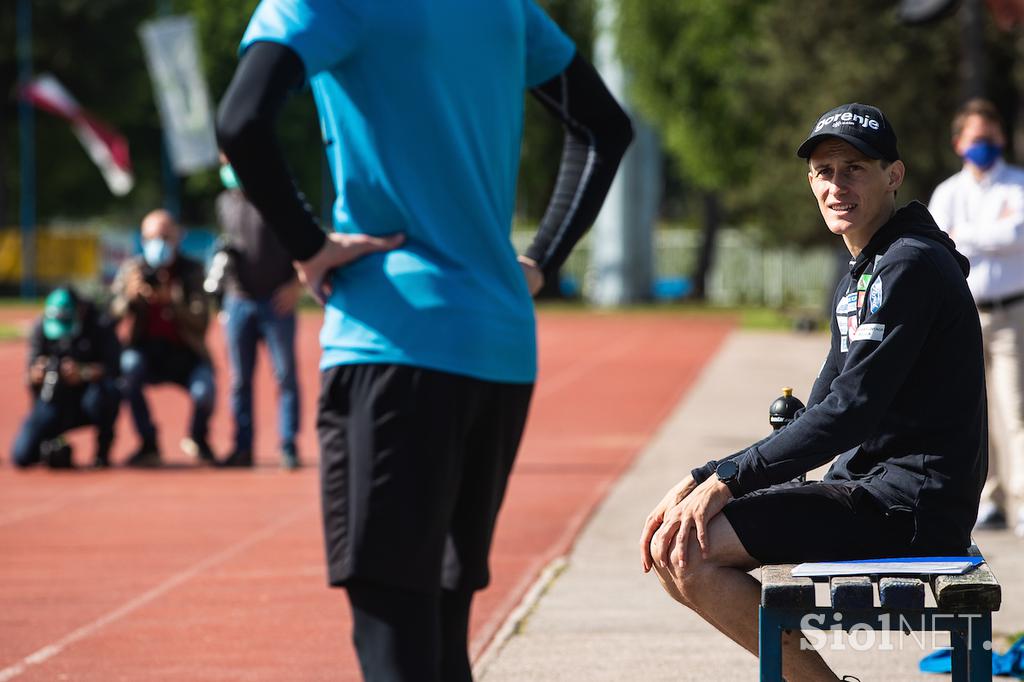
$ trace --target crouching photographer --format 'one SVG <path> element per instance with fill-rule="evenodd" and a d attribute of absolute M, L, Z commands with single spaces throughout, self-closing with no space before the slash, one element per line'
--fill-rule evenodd
<path fill-rule="evenodd" d="M 13 445 L 12 460 L 18 467 L 26 467 L 43 461 L 54 469 L 72 467 L 70 448 L 56 440 L 65 432 L 78 427 L 90 425 L 97 427 L 94 467 L 109 466 L 109 455 L 120 398 L 115 382 L 120 350 L 116 336 L 92 303 L 79 297 L 71 288 L 57 288 L 46 299 L 43 315 L 31 332 L 28 372 L 28 383 L 33 399 L 31 412 L 22 425 Z"/>

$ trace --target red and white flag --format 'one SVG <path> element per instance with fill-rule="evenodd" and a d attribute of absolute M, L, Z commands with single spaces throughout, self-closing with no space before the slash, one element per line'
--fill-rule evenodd
<path fill-rule="evenodd" d="M 35 106 L 68 120 L 74 132 L 93 161 L 98 167 L 111 192 L 122 197 L 132 189 L 134 182 L 127 139 L 98 120 L 82 108 L 62 84 L 52 74 L 44 74 L 37 77 L 21 90 L 21 96 Z"/>

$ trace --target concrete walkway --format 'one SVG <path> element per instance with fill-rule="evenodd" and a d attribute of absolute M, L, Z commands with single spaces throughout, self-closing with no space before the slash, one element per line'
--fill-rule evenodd
<path fill-rule="evenodd" d="M 477 665 L 477 678 L 486 682 L 529 681 L 604 681 L 757 680 L 757 660 L 665 595 L 654 576 L 641 574 L 638 543 L 642 521 L 666 490 L 694 466 L 741 448 L 768 433 L 767 407 L 785 385 L 793 386 L 798 397 L 805 399 L 827 349 L 826 336 L 739 332 L 730 337 L 696 384 L 587 525 L 570 555 L 550 570 Z M 823 652 L 838 674 L 853 674 L 865 682 L 894 682 L 949 679 L 917 672 L 917 662 L 933 644 L 894 634 L 890 641 L 893 651 L 853 651 L 844 637 L 845 650 Z M 1005 637 L 1024 630 L 1024 542 L 1007 533 L 982 533 L 975 536 L 1003 586 L 1003 608 L 994 618 L 997 651 L 1006 650 Z"/>

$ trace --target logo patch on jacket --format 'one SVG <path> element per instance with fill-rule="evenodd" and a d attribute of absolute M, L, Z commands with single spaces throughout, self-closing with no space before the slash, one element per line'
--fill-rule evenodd
<path fill-rule="evenodd" d="M 876 278 L 870 287 L 869 296 L 869 312 L 872 314 L 876 313 L 880 308 L 882 304 L 883 293 L 882 282 L 880 278 Z"/>
<path fill-rule="evenodd" d="M 871 323 L 860 325 L 857 329 L 851 336 L 851 342 L 856 341 L 882 341 L 884 336 L 885 327 L 883 324 Z"/>

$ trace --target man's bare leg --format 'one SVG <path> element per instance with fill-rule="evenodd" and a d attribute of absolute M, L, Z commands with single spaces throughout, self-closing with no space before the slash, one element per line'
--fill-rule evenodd
<path fill-rule="evenodd" d="M 708 529 L 709 557 L 703 560 L 694 534 L 690 535 L 686 566 L 654 566 L 666 590 L 674 599 L 687 606 L 742 647 L 756 655 L 758 650 L 758 607 L 760 599 L 760 583 L 746 572 L 759 565 L 757 561 L 748 555 L 725 516 L 719 513 L 710 523 Z M 783 671 L 788 682 L 817 682 L 839 680 L 814 649 L 800 650 L 801 637 L 797 632 L 783 638 Z"/>
<path fill-rule="evenodd" d="M 655 567 L 654 571 L 658 577 L 663 588 L 673 599 L 687 607 L 696 613 L 704 620 L 712 625 L 720 632 L 734 641 L 742 647 L 746 649 L 756 657 L 759 654 L 757 648 L 751 649 L 743 642 L 736 641 L 717 621 L 712 613 L 706 612 L 699 609 L 697 605 L 688 601 L 682 594 L 676 586 L 674 579 L 669 571 Z"/>

